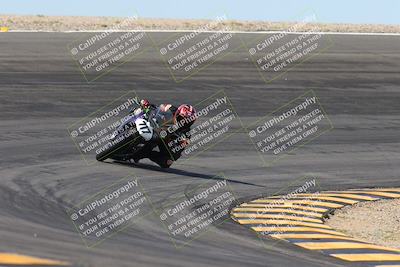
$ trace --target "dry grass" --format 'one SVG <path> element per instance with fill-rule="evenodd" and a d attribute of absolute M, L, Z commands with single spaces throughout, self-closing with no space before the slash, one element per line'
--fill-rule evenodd
<path fill-rule="evenodd" d="M 110 28 L 124 21 L 124 18 L 110 17 L 74 17 L 33 15 L 29 16 L 5 15 L 0 15 L 0 26 L 5 26 L 10 28 L 10 30 L 31 30 L 54 31 L 71 31 L 94 30 L 100 30 Z M 136 27 L 149 30 L 193 30 L 198 29 L 207 24 L 209 20 L 189 20 L 167 19 L 160 19 L 142 18 L 137 20 L 132 28 Z M 326 32 L 367 32 L 390 33 L 400 33 L 400 25 L 382 25 L 360 24 L 326 24 L 320 23 L 318 24 L 309 24 L 302 28 L 301 31 L 306 31 L 316 27 L 320 30 Z M 216 30 L 227 27 L 231 30 L 246 31 L 271 31 L 286 30 L 296 23 L 282 22 L 250 21 L 242 21 L 230 20 L 219 24 L 218 26 L 211 29 Z"/>

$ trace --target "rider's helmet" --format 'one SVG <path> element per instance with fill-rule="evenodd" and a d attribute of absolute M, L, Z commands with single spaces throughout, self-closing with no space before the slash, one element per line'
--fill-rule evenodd
<path fill-rule="evenodd" d="M 187 125 L 189 126 L 193 124 L 197 117 L 196 116 L 196 112 L 194 107 L 190 105 L 186 104 L 183 104 L 179 106 L 174 115 L 176 122 L 182 124 L 183 127 L 183 125 Z"/>

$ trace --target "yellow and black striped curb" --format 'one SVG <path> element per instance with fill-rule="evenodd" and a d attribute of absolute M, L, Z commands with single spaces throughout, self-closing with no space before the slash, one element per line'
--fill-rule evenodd
<path fill-rule="evenodd" d="M 69 263 L 62 261 L 53 260 L 42 258 L 23 255 L 11 253 L 0 253 L 0 265 L 15 266 L 65 266 L 69 265 Z"/>
<path fill-rule="evenodd" d="M 400 249 L 396 249 L 372 244 L 360 241 L 335 230 L 329 226 L 324 224 L 324 218 L 333 210 L 365 201 L 400 198 L 400 188 L 387 188 L 385 189 L 353 189 L 345 191 L 326 191 L 309 194 L 305 193 L 301 194 L 296 194 L 289 197 L 285 196 L 275 196 L 258 199 L 242 204 L 231 211 L 231 216 L 235 221 L 252 229 L 260 235 L 267 236 L 277 239 L 286 241 L 309 250 L 316 250 L 333 257 L 350 262 L 354 262 L 368 266 L 373 266 L 400 267 Z"/>

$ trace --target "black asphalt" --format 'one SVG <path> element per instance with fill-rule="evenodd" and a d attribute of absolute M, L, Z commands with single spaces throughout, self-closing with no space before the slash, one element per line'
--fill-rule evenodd
<path fill-rule="evenodd" d="M 322 190 L 335 190 L 349 188 L 399 186 L 400 158 L 400 36 L 331 35 L 333 46 L 270 83 L 262 80 L 245 49 L 241 48 L 181 83 L 175 82 L 154 48 L 150 47 L 139 57 L 123 65 L 111 73 L 91 83 L 86 82 L 72 60 L 67 48 L 68 43 L 85 35 L 76 33 L 0 33 L 0 147 L 2 154 L 0 164 L 0 250 L 69 261 L 86 266 L 292 266 L 300 267 L 325 266 L 348 266 L 345 262 L 267 239 L 261 241 L 254 233 L 230 220 L 218 226 L 211 226 L 207 233 L 177 251 L 156 215 L 152 214 L 94 248 L 86 248 L 65 211 L 70 203 L 76 203 L 96 193 L 116 180 L 131 174 L 136 175 L 154 203 L 166 202 L 221 173 L 231 180 L 231 185 L 241 200 L 272 194 L 280 190 L 289 191 L 286 185 L 303 176 L 316 177 Z M 176 166 L 167 173 L 151 166 L 137 167 L 112 163 L 99 163 L 89 166 L 83 161 L 68 135 L 67 129 L 69 125 L 128 91 L 132 90 L 156 103 L 168 102 L 177 103 L 186 102 L 197 103 L 223 88 L 244 124 L 248 125 L 308 90 L 313 88 L 335 128 L 268 168 L 262 167 L 259 156 L 243 131 L 225 140 L 195 159 Z M 169 37 L 169 33 L 149 33 L 157 41 Z M 255 38 L 255 34 L 241 34 L 244 40 Z"/>

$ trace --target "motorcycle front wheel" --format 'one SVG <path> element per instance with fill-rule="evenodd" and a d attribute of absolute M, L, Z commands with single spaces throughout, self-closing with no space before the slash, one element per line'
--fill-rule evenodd
<path fill-rule="evenodd" d="M 108 148 L 96 155 L 96 160 L 99 161 L 103 161 L 109 158 L 111 158 L 115 155 L 119 153 L 129 145 L 131 147 L 136 147 L 141 141 L 141 137 L 136 134 L 133 135 L 126 138 L 124 138 L 115 144 L 112 145 Z"/>

